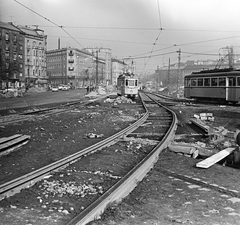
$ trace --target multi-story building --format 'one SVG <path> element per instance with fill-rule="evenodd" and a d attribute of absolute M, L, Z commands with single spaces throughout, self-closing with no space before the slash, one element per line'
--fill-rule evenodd
<path fill-rule="evenodd" d="M 111 83 L 112 85 L 116 85 L 117 84 L 117 80 L 118 76 L 124 72 L 125 70 L 126 64 L 124 63 L 125 62 L 114 58 L 112 58 L 112 79 Z"/>
<path fill-rule="evenodd" d="M 49 78 L 49 82 L 52 86 L 56 86 L 60 84 L 69 84 L 75 87 L 81 87 L 89 85 L 96 85 L 96 70 L 98 71 L 99 79 L 100 81 L 104 73 L 105 63 L 104 59 L 98 58 L 98 59 L 88 51 L 82 50 L 75 48 L 62 48 L 58 47 L 58 49 L 52 50 L 47 51 L 47 74 Z"/>
<path fill-rule="evenodd" d="M 101 84 L 106 86 L 112 83 L 112 72 L 111 74 L 112 68 L 111 70 L 112 63 L 111 59 L 112 59 L 111 49 L 109 48 L 88 47 L 84 49 L 86 50 L 92 54 L 96 58 L 101 59 L 105 61 L 105 64 L 104 73 L 100 75 L 99 82 Z M 102 72 L 101 70 L 100 74 Z"/>
<path fill-rule="evenodd" d="M 49 82 L 48 81 L 48 80 L 46 72 L 46 57 L 47 41 L 47 37 L 48 36 L 44 35 L 44 31 L 37 28 L 35 29 L 25 26 L 16 26 L 24 33 L 25 39 L 25 45 L 24 68 L 26 85 L 31 86 L 35 84 L 40 84 Z"/>
<path fill-rule="evenodd" d="M 12 86 L 17 88 L 23 86 L 25 82 L 24 69 L 24 33 L 16 27 L 11 23 L 5 23 L 0 21 L 0 89 L 4 89 Z"/>

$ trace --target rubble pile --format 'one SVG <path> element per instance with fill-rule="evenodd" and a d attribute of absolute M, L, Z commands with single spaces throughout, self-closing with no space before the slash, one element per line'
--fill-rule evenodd
<path fill-rule="evenodd" d="M 216 154 L 225 149 L 234 148 L 234 152 L 235 156 L 238 151 L 238 147 L 235 140 L 238 131 L 234 132 L 228 130 L 222 126 L 217 127 L 213 127 L 211 123 L 215 121 L 215 119 L 212 113 L 201 113 L 198 115 L 194 114 L 192 119 L 190 119 L 191 122 L 195 121 L 195 123 L 202 127 L 206 128 L 208 132 L 208 138 L 203 139 L 200 141 L 196 141 L 195 135 L 186 135 L 176 136 L 174 141 L 168 145 L 168 149 L 176 153 L 190 157 L 196 158 L 198 157 L 205 158 L 210 157 Z M 231 164 L 238 163 L 233 161 L 235 159 L 231 159 Z"/>
<path fill-rule="evenodd" d="M 9 91 L 4 93 L 0 93 L 0 98 L 10 98 L 19 97 L 23 97 L 25 94 L 25 90 L 19 89 L 18 91 L 17 89 L 14 91 Z"/>
<path fill-rule="evenodd" d="M 113 103 L 113 105 L 115 105 L 123 103 L 135 104 L 135 103 L 132 99 L 124 97 L 125 96 L 119 96 L 115 99 L 112 99 L 108 98 L 105 100 L 103 101 L 106 103 Z"/>

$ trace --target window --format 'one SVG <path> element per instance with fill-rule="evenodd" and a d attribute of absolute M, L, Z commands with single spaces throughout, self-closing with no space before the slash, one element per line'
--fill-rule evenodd
<path fill-rule="evenodd" d="M 9 51 L 9 45 L 7 44 L 6 43 L 5 50 Z"/>
<path fill-rule="evenodd" d="M 196 79 L 191 79 L 191 86 L 196 86 L 197 83 Z"/>
<path fill-rule="evenodd" d="M 8 41 L 9 39 L 9 34 L 7 32 L 5 35 L 5 40 Z"/>
<path fill-rule="evenodd" d="M 13 42 L 17 42 L 17 36 L 15 35 L 13 35 Z"/>
<path fill-rule="evenodd" d="M 17 60 L 17 54 L 15 53 L 13 53 L 13 60 Z"/>
<path fill-rule="evenodd" d="M 234 77 L 229 77 L 229 86 L 236 86 L 236 78 Z"/>
<path fill-rule="evenodd" d="M 198 78 L 197 81 L 197 86 L 203 86 L 203 78 Z"/>
<path fill-rule="evenodd" d="M 9 59 L 10 55 L 9 52 L 5 52 L 5 58 L 8 59 Z"/>
<path fill-rule="evenodd" d="M 226 86 L 226 78 L 219 78 L 219 86 Z"/>
<path fill-rule="evenodd" d="M 13 45 L 13 51 L 16 52 L 17 50 L 17 46 L 15 45 Z"/>
<path fill-rule="evenodd" d="M 69 56 L 73 56 L 74 55 L 72 50 L 70 50 L 69 55 Z"/>
<path fill-rule="evenodd" d="M 190 79 L 185 79 L 185 86 L 188 87 L 191 85 Z"/>
<path fill-rule="evenodd" d="M 9 63 L 7 61 L 5 64 L 5 68 L 8 69 L 9 69 Z"/>
<path fill-rule="evenodd" d="M 237 77 L 237 86 L 240 86 L 240 77 Z"/>
<path fill-rule="evenodd" d="M 210 78 L 204 78 L 204 86 L 210 86 Z"/>
<path fill-rule="evenodd" d="M 218 78 L 211 78 L 211 86 L 218 86 Z"/>

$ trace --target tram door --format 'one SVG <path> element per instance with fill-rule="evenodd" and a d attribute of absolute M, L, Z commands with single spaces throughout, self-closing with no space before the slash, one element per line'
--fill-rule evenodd
<path fill-rule="evenodd" d="M 185 79 L 184 82 L 184 97 L 188 98 L 192 97 L 190 95 L 190 89 L 191 91 L 190 87 L 191 89 L 190 84 L 190 79 Z"/>
<path fill-rule="evenodd" d="M 236 78 L 234 77 L 227 77 L 226 80 L 226 101 L 235 101 L 236 99 Z"/>

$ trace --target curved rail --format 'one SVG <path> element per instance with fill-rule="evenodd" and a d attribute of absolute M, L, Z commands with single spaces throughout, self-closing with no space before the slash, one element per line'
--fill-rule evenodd
<path fill-rule="evenodd" d="M 68 225 L 74 225 L 72 224 L 82 225 L 86 224 L 91 221 L 92 221 L 100 216 L 108 205 L 114 202 L 119 202 L 130 193 L 145 176 L 153 167 L 156 161 L 157 161 L 162 150 L 166 148 L 174 135 L 177 128 L 177 119 L 176 115 L 173 111 L 168 109 L 160 104 L 154 99 L 150 98 L 151 101 L 167 110 L 171 113 L 173 117 L 172 122 L 169 128 L 164 137 L 154 149 L 140 162 L 130 171 L 112 187 L 91 205 L 87 208 L 84 211 L 69 222 Z M 144 107 L 149 115 L 149 111 L 146 103 L 142 99 Z M 140 94 L 141 98 L 143 97 L 142 94 Z"/>
<path fill-rule="evenodd" d="M 68 224 L 85 224 L 97 218 L 101 215 L 107 206 L 113 202 L 120 201 L 129 194 L 153 167 L 158 158 L 161 151 L 167 147 L 173 136 L 176 130 L 177 124 L 176 115 L 170 110 L 171 115 L 167 122 L 171 122 L 168 126 L 167 131 L 164 131 L 164 136 L 153 150 L 132 169 L 113 186 L 108 190 L 98 199 L 85 209 L 76 217 L 71 220 Z M 96 144 L 81 151 L 49 165 L 41 169 L 40 169 L 0 186 L 0 199 L 11 195 L 17 192 L 21 189 L 33 185 L 37 181 L 43 178 L 51 172 L 60 170 L 77 161 L 83 156 L 114 144 L 118 142 L 118 138 L 129 134 L 135 130 L 147 120 L 156 121 L 159 116 L 152 110 L 155 106 L 157 108 L 161 104 L 149 97 L 145 97 L 142 93 L 141 96 L 146 113 L 137 121 L 130 126 L 114 135 Z M 162 121 L 166 121 L 164 114 L 162 120 Z M 169 111 L 166 107 L 160 106 L 162 107 Z"/>
<path fill-rule="evenodd" d="M 14 194 L 23 188 L 33 185 L 36 182 L 43 178 L 51 172 L 60 170 L 61 169 L 78 160 L 83 156 L 89 153 L 92 153 L 103 148 L 111 145 L 117 142 L 117 139 L 122 136 L 130 133 L 133 131 L 142 124 L 144 123 L 148 116 L 148 112 L 146 112 L 140 119 L 128 127 L 124 129 L 110 137 L 105 139 L 104 140 L 93 145 L 78 152 L 46 166 L 30 173 L 22 176 L 18 178 L 1 185 L 0 186 L 0 199 L 10 196 Z"/>

